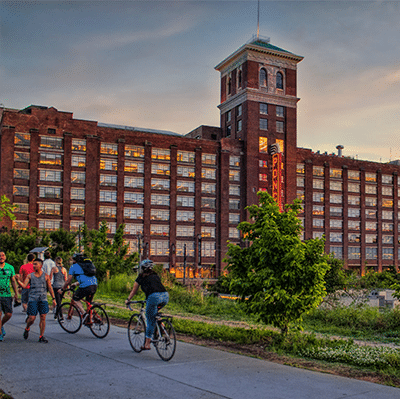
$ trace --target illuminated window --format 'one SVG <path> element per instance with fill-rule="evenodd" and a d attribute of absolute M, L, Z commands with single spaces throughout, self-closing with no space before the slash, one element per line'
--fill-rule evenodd
<path fill-rule="evenodd" d="M 267 182 L 268 180 L 268 175 L 266 174 L 261 174 L 260 172 L 259 177 L 259 181 L 262 181 Z"/>
<path fill-rule="evenodd" d="M 207 238 L 215 238 L 215 231 L 216 231 L 215 227 L 203 226 L 201 228 L 201 236 Z"/>
<path fill-rule="evenodd" d="M 335 178 L 342 178 L 342 171 L 341 169 L 337 169 L 331 168 L 330 171 L 330 177 Z"/>
<path fill-rule="evenodd" d="M 176 228 L 176 236 L 179 237 L 193 237 L 194 235 L 194 226 L 186 226 L 178 225 Z"/>
<path fill-rule="evenodd" d="M 125 166 L 124 168 L 125 172 L 131 172 L 143 174 L 144 172 L 144 164 L 143 162 L 139 162 L 125 161 Z"/>
<path fill-rule="evenodd" d="M 103 155 L 118 155 L 118 144 L 110 143 L 101 143 L 100 148 L 100 153 Z"/>
<path fill-rule="evenodd" d="M 113 171 L 117 171 L 118 161 L 115 159 L 101 158 L 100 161 L 100 169 L 103 170 Z"/>
<path fill-rule="evenodd" d="M 159 163 L 152 163 L 151 168 L 151 172 L 152 174 L 163 175 L 170 175 L 170 166 L 169 164 Z"/>
<path fill-rule="evenodd" d="M 16 162 L 20 162 L 29 163 L 30 161 L 30 154 L 27 152 L 20 152 L 16 151 L 14 154 L 14 161 Z"/>
<path fill-rule="evenodd" d="M 182 192 L 195 192 L 195 183 L 191 181 L 186 181 L 178 180 L 177 183 L 177 191 Z M 202 183 L 202 184 L 206 184 L 206 183 Z M 212 184 L 210 183 L 208 183 L 208 184 Z"/>
<path fill-rule="evenodd" d="M 240 181 L 240 171 L 236 170 L 229 169 L 229 181 L 233 181 L 238 182 Z"/>
<path fill-rule="evenodd" d="M 134 235 L 143 234 L 143 224 L 133 223 L 126 223 L 124 228 L 124 232 L 125 234 Z"/>
<path fill-rule="evenodd" d="M 165 179 L 158 179 L 152 178 L 151 181 L 151 188 L 154 190 L 169 190 L 170 188 L 170 181 Z"/>
<path fill-rule="evenodd" d="M 169 236 L 169 226 L 167 225 L 157 225 L 151 224 L 150 227 L 150 234 L 154 236 Z"/>
<path fill-rule="evenodd" d="M 201 188 L 201 192 L 205 194 L 215 194 L 216 192 L 216 184 L 214 183 L 202 183 Z"/>
<path fill-rule="evenodd" d="M 159 194 L 151 194 L 151 205 L 158 205 L 165 206 L 169 206 L 170 202 L 170 197 L 169 195 Z"/>
<path fill-rule="evenodd" d="M 30 148 L 30 134 L 26 133 L 20 133 L 16 132 L 14 138 L 14 142 L 15 146 Z"/>
<path fill-rule="evenodd" d="M 324 176 L 324 168 L 320 166 L 313 166 L 313 176 Z"/>
<path fill-rule="evenodd" d="M 99 217 L 102 218 L 116 218 L 116 214 L 117 208 L 114 206 L 100 206 L 99 209 Z"/>
<path fill-rule="evenodd" d="M 27 230 L 29 226 L 29 222 L 27 221 L 17 220 L 13 220 L 12 223 L 12 228 L 16 230 Z"/>
<path fill-rule="evenodd" d="M 320 216 L 324 215 L 324 206 L 322 205 L 313 205 L 313 215 L 320 215 Z"/>
<path fill-rule="evenodd" d="M 138 219 L 143 220 L 144 211 L 143 208 L 124 208 L 124 218 L 131 219 Z"/>
<path fill-rule="evenodd" d="M 60 187 L 44 186 L 40 186 L 39 189 L 39 197 L 42 198 L 47 198 L 60 199 L 62 196 L 62 188 Z"/>
<path fill-rule="evenodd" d="M 177 161 L 179 162 L 190 163 L 194 163 L 195 161 L 195 154 L 194 152 L 184 151 L 180 151 L 180 149 L 177 153 Z"/>
<path fill-rule="evenodd" d="M 58 216 L 61 215 L 61 204 L 45 203 L 39 203 L 38 206 L 38 215 L 49 215 L 54 216 L 54 215 Z"/>
<path fill-rule="evenodd" d="M 393 223 L 382 223 L 382 231 L 387 232 L 392 232 L 393 230 Z"/>
<path fill-rule="evenodd" d="M 143 189 L 144 185 L 144 178 L 140 177 L 125 176 L 124 179 L 124 187 L 136 188 Z"/>
<path fill-rule="evenodd" d="M 169 212 L 168 210 L 164 210 L 152 209 L 150 218 L 151 220 L 168 221 L 169 219 Z M 179 212 L 180 211 L 176 212 L 179 213 Z"/>
<path fill-rule="evenodd" d="M 115 191 L 110 191 L 100 190 L 99 195 L 99 201 L 102 202 L 117 202 L 117 192 Z M 134 193 L 130 193 L 128 194 L 132 194 Z M 125 202 L 129 202 L 127 201 L 125 200 Z M 126 192 L 125 194 L 127 194 Z"/>
<path fill-rule="evenodd" d="M 184 251 L 186 245 L 186 255 L 190 257 L 193 257 L 194 255 L 194 242 L 192 241 L 185 241 L 177 240 L 176 243 L 176 255 L 179 256 L 184 256 Z M 203 252 L 202 255 L 204 256 Z"/>
<path fill-rule="evenodd" d="M 304 174 L 305 172 L 305 167 L 304 163 L 297 163 L 296 168 L 296 172 L 299 174 Z"/>
<path fill-rule="evenodd" d="M 41 136 L 40 139 L 40 147 L 45 148 L 52 149 L 56 149 L 61 150 L 63 147 L 63 139 L 60 137 L 45 136 Z"/>
<path fill-rule="evenodd" d="M 181 166 L 177 166 L 177 176 L 180 177 L 187 177 L 194 178 L 195 176 L 195 168 L 193 167 Z"/>
<path fill-rule="evenodd" d="M 22 179 L 29 180 L 30 173 L 29 169 L 14 169 L 14 178 L 17 179 Z"/>
<path fill-rule="evenodd" d="M 178 195 L 176 205 L 179 207 L 194 207 L 194 197 L 184 196 L 182 196 Z"/>
<path fill-rule="evenodd" d="M 38 228 L 44 230 L 49 231 L 53 231 L 58 230 L 61 226 L 61 221 L 59 220 L 55 220 L 51 219 L 47 220 L 38 219 Z"/>
<path fill-rule="evenodd" d="M 72 171 L 71 174 L 71 183 L 78 184 L 85 184 L 86 180 L 86 176 L 85 172 L 78 172 Z"/>
<path fill-rule="evenodd" d="M 268 130 L 268 119 L 260 118 L 259 123 L 259 128 L 262 130 Z"/>
<path fill-rule="evenodd" d="M 268 162 L 265 160 L 259 160 L 259 167 L 268 167 Z"/>
<path fill-rule="evenodd" d="M 303 203 L 305 198 L 305 194 L 304 190 L 297 190 L 296 193 L 296 198 L 301 200 Z"/>
<path fill-rule="evenodd" d="M 151 158 L 154 160 L 170 160 L 170 151 L 169 149 L 153 148 L 152 147 L 152 151 Z"/>
<path fill-rule="evenodd" d="M 116 187 L 117 185 L 117 176 L 115 175 L 105 175 L 101 174 L 100 177 L 100 185 L 107 186 Z"/>
<path fill-rule="evenodd" d="M 359 171 L 349 170 L 348 173 L 348 179 L 351 180 L 360 180 L 360 173 Z"/>
<path fill-rule="evenodd" d="M 84 139 L 72 139 L 72 151 L 86 152 L 86 140 Z"/>
<path fill-rule="evenodd" d="M 393 200 L 389 199 L 387 199 L 383 198 L 382 201 L 382 207 L 387 207 L 392 208 L 393 206 Z"/>
<path fill-rule="evenodd" d="M 74 200 L 84 200 L 85 198 L 85 189 L 83 188 L 71 188 L 71 199 Z"/>
<path fill-rule="evenodd" d="M 202 178 L 205 179 L 210 179 L 215 180 L 216 178 L 216 171 L 215 169 L 207 168 L 202 168 Z"/>
<path fill-rule="evenodd" d="M 324 194 L 319 192 L 314 192 L 313 195 L 313 202 L 324 202 Z"/>
<path fill-rule="evenodd" d="M 142 204 L 144 203 L 144 195 L 143 193 L 125 192 L 124 193 L 124 201 L 125 203 Z"/>
<path fill-rule="evenodd" d="M 377 223 L 373 222 L 366 222 L 365 225 L 365 229 L 368 231 L 373 231 L 377 230 Z"/>
<path fill-rule="evenodd" d="M 276 144 L 280 145 L 279 146 L 279 149 L 281 153 L 284 153 L 284 140 L 278 139 L 276 139 Z"/>
<path fill-rule="evenodd" d="M 132 158 L 144 158 L 144 147 L 140 146 L 129 145 L 125 145 L 125 157 Z"/>
<path fill-rule="evenodd" d="M 212 165 L 216 165 L 216 156 L 215 154 L 211 154 L 203 153 L 202 156 L 202 164 Z"/>
<path fill-rule="evenodd" d="M 40 164 L 53 165 L 61 165 L 62 163 L 62 156 L 61 154 L 51 153 L 46 153 L 42 152 L 41 154 L 40 152 L 40 158 L 39 162 Z"/>
<path fill-rule="evenodd" d="M 376 175 L 377 174 L 373 173 L 366 172 L 365 175 L 365 181 L 370 182 L 374 182 L 378 181 L 376 179 Z"/>
<path fill-rule="evenodd" d="M 155 256 L 167 256 L 169 253 L 169 241 L 163 240 L 151 240 L 150 243 L 150 255 Z"/>
<path fill-rule="evenodd" d="M 178 209 L 176 219 L 178 221 L 190 222 L 194 222 L 194 212 L 192 211 L 179 211 Z"/>
<path fill-rule="evenodd" d="M 235 156 L 231 155 L 229 158 L 229 166 L 232 167 L 240 167 L 240 156 Z"/>
<path fill-rule="evenodd" d="M 351 243 L 357 243 L 361 241 L 361 234 L 357 233 L 349 233 L 348 236 L 348 241 Z"/>
<path fill-rule="evenodd" d="M 201 212 L 201 222 L 204 223 L 215 223 L 216 217 L 215 213 L 213 212 Z"/>
<path fill-rule="evenodd" d="M 85 206 L 81 204 L 71 204 L 70 207 L 70 215 L 73 216 L 84 217 L 85 213 Z"/>
<path fill-rule="evenodd" d="M 72 155 L 71 162 L 71 166 L 74 167 L 85 167 L 86 165 L 86 157 L 84 156 L 80 156 Z"/>

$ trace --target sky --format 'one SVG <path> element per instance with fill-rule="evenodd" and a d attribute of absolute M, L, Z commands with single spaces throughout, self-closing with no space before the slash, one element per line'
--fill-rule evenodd
<path fill-rule="evenodd" d="M 0 0 L 0 101 L 5 107 L 22 109 L 32 104 L 54 107 L 61 111 L 73 112 L 75 118 L 136 127 L 166 130 L 185 134 L 201 125 L 219 126 L 220 75 L 213 67 L 251 39 L 257 30 L 257 0 L 179 1 L 112 1 L 6 1 Z M 343 155 L 383 163 L 400 157 L 400 1 L 285 1 L 268 1 L 260 0 L 260 36 L 269 37 L 272 44 L 305 58 L 298 65 L 298 113 L 297 146 L 330 153 L 335 152 L 338 144 L 344 145 Z"/>

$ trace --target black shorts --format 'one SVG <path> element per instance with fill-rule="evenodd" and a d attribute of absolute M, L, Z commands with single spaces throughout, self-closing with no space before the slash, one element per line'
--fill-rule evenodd
<path fill-rule="evenodd" d="M 13 312 L 12 302 L 13 298 L 11 297 L 0 297 L 0 312 L 3 312 L 4 314 Z"/>
<path fill-rule="evenodd" d="M 97 289 L 97 285 L 92 285 L 90 286 L 82 288 L 80 286 L 74 294 L 72 299 L 75 301 L 79 301 L 83 299 L 84 298 L 90 303 L 91 303 L 95 294 Z"/>

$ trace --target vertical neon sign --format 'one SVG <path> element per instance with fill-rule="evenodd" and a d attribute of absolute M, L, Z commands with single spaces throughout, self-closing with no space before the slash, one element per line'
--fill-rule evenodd
<path fill-rule="evenodd" d="M 281 212 L 283 212 L 283 185 L 282 162 L 282 153 L 276 153 L 272 155 L 272 196 L 278 205 Z"/>

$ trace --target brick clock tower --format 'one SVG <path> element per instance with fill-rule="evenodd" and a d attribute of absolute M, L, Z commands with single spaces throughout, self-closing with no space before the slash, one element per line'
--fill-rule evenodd
<path fill-rule="evenodd" d="M 258 190 L 266 190 L 283 203 L 291 203 L 296 196 L 296 176 L 297 122 L 297 64 L 304 58 L 272 45 L 268 40 L 256 38 L 243 46 L 217 65 L 215 69 L 221 73 L 221 103 L 219 107 L 221 115 L 221 139 L 222 147 L 240 146 L 241 194 L 241 208 L 258 202 L 256 194 Z"/>

